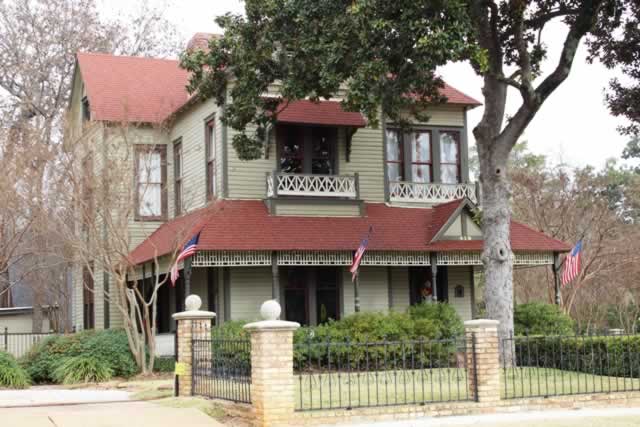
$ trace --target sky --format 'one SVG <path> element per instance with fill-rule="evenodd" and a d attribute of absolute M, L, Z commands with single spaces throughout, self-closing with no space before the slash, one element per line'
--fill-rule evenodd
<path fill-rule="evenodd" d="M 619 134 L 616 129 L 623 121 L 610 115 L 604 102 L 604 90 L 608 82 L 616 73 L 599 64 L 586 64 L 587 53 L 585 45 L 580 47 L 571 75 L 546 102 L 524 134 L 521 140 L 526 140 L 531 151 L 537 154 L 545 154 L 554 163 L 564 163 L 571 166 L 592 165 L 601 168 L 607 159 L 620 156 L 628 138 Z M 214 21 L 215 16 L 229 12 L 243 13 L 243 3 L 238 0 L 180 0 L 173 3 L 167 11 L 167 16 L 187 39 L 195 32 L 220 32 Z M 466 62 L 443 66 L 439 71 L 446 82 L 482 102 L 482 81 Z M 552 70 L 559 54 L 566 30 L 560 23 L 546 27 L 544 40 L 549 46 L 549 58 L 543 65 L 543 72 Z M 469 140 L 473 142 L 471 130 L 482 116 L 482 106 L 468 112 Z M 521 101 L 516 91 L 510 91 L 506 112 L 513 114 Z M 126 7 L 132 3 L 127 0 L 105 0 L 107 8 Z M 154 3 L 167 0 L 149 0 Z"/>

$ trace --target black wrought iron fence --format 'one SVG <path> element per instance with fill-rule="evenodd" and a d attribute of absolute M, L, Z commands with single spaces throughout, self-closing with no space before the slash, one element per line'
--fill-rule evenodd
<path fill-rule="evenodd" d="M 501 339 L 503 398 L 542 397 L 552 396 L 640 390 L 640 335 L 618 335 L 614 336 L 598 335 L 574 336 L 514 336 Z"/>
<path fill-rule="evenodd" d="M 0 349 L 1 349 L 17 358 L 24 356 L 37 344 L 48 337 L 55 335 L 53 332 L 47 333 L 24 333 L 10 332 L 6 327 L 0 336 Z"/>
<path fill-rule="evenodd" d="M 464 338 L 446 340 L 359 342 L 311 342 L 296 344 L 294 355 L 294 371 L 297 390 L 296 409 L 301 411 L 338 408 L 350 408 L 472 400 L 474 394 L 470 392 L 471 383 L 467 370 L 471 352 Z"/>
<path fill-rule="evenodd" d="M 236 402 L 251 403 L 251 369 L 250 354 L 251 348 L 249 339 L 233 339 L 215 337 L 204 339 L 192 339 L 192 366 L 193 372 L 192 385 L 194 394 Z"/>

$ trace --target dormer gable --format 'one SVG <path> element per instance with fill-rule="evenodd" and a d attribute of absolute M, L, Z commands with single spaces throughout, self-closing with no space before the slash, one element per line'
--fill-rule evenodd
<path fill-rule="evenodd" d="M 446 240 L 482 240 L 482 232 L 481 228 L 474 219 L 475 214 L 477 211 L 477 206 L 470 200 L 465 198 L 434 207 L 434 209 L 444 211 L 445 215 L 435 215 L 441 219 L 434 224 L 434 233 L 429 243 Z"/>

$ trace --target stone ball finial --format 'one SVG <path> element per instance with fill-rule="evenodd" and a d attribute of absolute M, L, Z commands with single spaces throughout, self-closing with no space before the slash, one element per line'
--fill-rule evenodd
<path fill-rule="evenodd" d="M 202 304 L 202 301 L 200 297 L 196 295 L 192 294 L 187 297 L 185 301 L 185 305 L 186 311 L 197 311 L 201 308 Z"/>
<path fill-rule="evenodd" d="M 279 303 L 275 300 L 266 300 L 262 305 L 260 309 L 260 313 L 263 319 L 268 321 L 271 320 L 277 320 L 281 313 L 281 307 Z"/>

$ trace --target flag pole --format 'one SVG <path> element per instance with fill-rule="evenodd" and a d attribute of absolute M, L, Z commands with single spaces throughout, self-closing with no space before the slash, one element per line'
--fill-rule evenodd
<path fill-rule="evenodd" d="M 561 304 L 561 293 L 559 271 L 561 267 L 560 258 L 558 252 L 553 252 L 553 274 L 555 290 L 555 304 L 559 307 Z"/>
<path fill-rule="evenodd" d="M 356 313 L 360 312 L 359 288 L 359 271 L 357 271 L 355 276 L 354 285 L 354 297 L 355 311 Z"/>
<path fill-rule="evenodd" d="M 184 260 L 184 282 L 185 298 L 190 295 L 191 295 L 191 287 L 192 265 L 192 257 L 189 257 Z"/>

